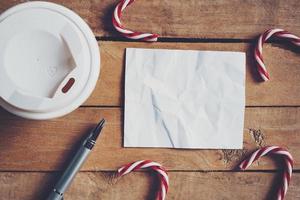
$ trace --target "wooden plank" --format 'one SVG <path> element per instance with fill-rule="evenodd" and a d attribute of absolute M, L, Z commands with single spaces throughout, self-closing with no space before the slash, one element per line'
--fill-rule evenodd
<path fill-rule="evenodd" d="M 159 0 L 154 0 L 150 1 L 135 1 L 124 13 L 122 18 L 127 27 L 141 31 L 154 32 L 159 34 L 163 37 L 186 38 L 225 38 L 252 39 L 265 30 L 272 27 L 281 27 L 287 29 L 296 34 L 300 34 L 300 25 L 299 21 L 300 15 L 299 6 L 300 8 L 300 2 L 296 0 L 280 1 L 268 1 L 260 0 L 246 1 L 238 0 L 216 1 L 204 0 L 200 1 L 196 0 L 180 1 L 167 0 L 163 1 Z M 77 0 L 72 1 L 66 0 L 51 0 L 51 1 L 68 7 L 76 12 L 87 21 L 97 36 L 119 36 L 111 25 L 111 17 L 115 6 L 118 0 L 95 0 L 91 1 Z M 0 2 L 0 13 L 8 8 L 21 2 L 25 2 L 25 0 L 8 0 Z"/>
<path fill-rule="evenodd" d="M 87 130 L 91 128 L 101 118 L 103 117 L 108 121 L 99 141 L 88 160 L 81 170 L 89 171 L 108 170 L 114 170 L 126 163 L 142 159 L 151 159 L 160 162 L 169 170 L 231 170 L 249 153 L 260 146 L 271 145 L 276 145 L 287 147 L 291 153 L 296 158 L 300 158 L 300 153 L 299 149 L 300 143 L 300 107 L 270 108 L 265 108 L 247 108 L 245 115 L 244 146 L 244 150 L 190 150 L 147 148 L 122 148 L 123 132 L 123 120 L 122 111 L 118 108 L 81 108 L 63 118 L 47 121 L 34 121 L 26 120 L 16 117 L 1 110 L 0 115 L 0 170 L 5 171 L 47 171 L 63 169 L 76 148 L 82 137 L 87 134 Z M 251 169 L 256 169 L 263 170 L 276 168 L 274 162 L 268 158 L 264 158 L 259 162 L 255 163 Z M 300 169 L 300 163 L 298 159 L 295 160 L 295 169 Z"/>
<path fill-rule="evenodd" d="M 266 83 L 259 82 L 259 76 L 256 71 L 256 67 L 253 61 L 253 53 L 251 45 L 244 43 L 154 43 L 150 44 L 131 42 L 100 42 L 101 52 L 101 72 L 100 79 L 94 92 L 90 99 L 86 103 L 85 105 L 99 105 L 120 106 L 123 102 L 124 78 L 124 60 L 125 48 L 129 47 L 146 48 L 175 49 L 215 50 L 222 51 L 237 51 L 246 52 L 247 56 L 246 90 L 246 104 L 249 106 L 292 106 L 300 105 L 300 85 L 298 84 L 300 79 L 300 69 L 299 65 L 300 61 L 299 51 L 290 51 L 278 44 L 266 45 L 264 48 L 264 56 L 267 67 L 271 75 L 271 80 Z"/>
<path fill-rule="evenodd" d="M 212 173 L 194 172 L 169 172 L 170 182 L 170 189 L 166 199 L 178 200 L 187 199 L 200 199 L 219 200 L 230 199 L 234 200 L 245 199 L 251 200 L 270 199 L 274 199 L 272 195 L 276 194 L 273 182 L 281 178 L 273 173 L 259 172 L 248 173 L 216 172 Z M 114 178 L 112 173 L 98 172 L 82 172 L 77 175 L 68 191 L 65 194 L 65 199 L 79 200 L 84 199 L 94 200 L 98 199 L 105 200 L 113 200 L 130 199 L 134 200 L 149 199 L 154 199 L 156 188 L 154 185 L 157 181 L 155 175 L 144 172 L 132 173 L 121 179 Z M 60 174 L 56 173 L 14 173 L 6 172 L 0 174 L 0 193 L 1 199 L 28 200 L 45 199 Z M 300 198 L 300 173 L 294 173 L 293 177 L 285 200 L 292 200 Z M 138 180 L 138 187 L 135 186 Z"/>

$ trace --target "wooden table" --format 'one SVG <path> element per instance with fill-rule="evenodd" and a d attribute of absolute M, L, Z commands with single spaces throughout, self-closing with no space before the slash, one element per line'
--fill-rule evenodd
<path fill-rule="evenodd" d="M 153 159 L 163 164 L 169 171 L 171 184 L 168 199 L 184 200 L 205 199 L 223 200 L 228 199 L 245 199 L 249 200 L 272 199 L 276 185 L 280 179 L 277 162 L 268 158 L 264 158 L 254 164 L 249 171 L 238 172 L 233 169 L 243 157 L 259 147 L 267 145 L 279 145 L 288 148 L 295 158 L 295 170 L 286 200 L 300 199 L 300 84 L 300 58 L 298 50 L 278 41 L 264 45 L 264 55 L 266 64 L 271 74 L 271 82 L 259 83 L 253 60 L 252 51 L 255 37 L 266 29 L 272 27 L 280 27 L 300 35 L 300 1 L 296 0 L 279 1 L 263 0 L 244 1 L 240 0 L 189 0 L 185 1 L 163 0 L 138 0 L 126 10 L 123 18 L 128 27 L 161 34 L 160 42 L 154 43 L 129 42 L 121 37 L 114 30 L 111 24 L 111 15 L 117 0 L 52 0 L 72 9 L 84 18 L 92 28 L 99 41 L 101 49 L 101 75 L 94 93 L 84 105 L 72 113 L 62 118 L 46 121 L 34 121 L 21 119 L 0 109 L 0 200 L 43 200 L 59 176 L 80 140 L 101 117 L 107 118 L 107 125 L 99 142 L 65 196 L 65 200 L 122 199 L 154 199 L 157 180 L 154 175 L 146 172 L 137 172 L 117 181 L 112 175 L 118 167 L 128 162 L 143 159 Z M 243 51 L 247 53 L 246 107 L 243 150 L 192 150 L 129 148 L 122 148 L 123 127 L 124 49 L 128 47 L 137 47 L 210 50 Z M 25 0 L 0 0 L 0 12 Z"/>

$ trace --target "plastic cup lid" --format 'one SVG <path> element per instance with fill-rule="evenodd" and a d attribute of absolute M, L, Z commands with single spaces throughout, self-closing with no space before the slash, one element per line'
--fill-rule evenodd
<path fill-rule="evenodd" d="M 78 107 L 89 97 L 95 86 L 100 72 L 100 56 L 98 44 L 91 30 L 81 17 L 70 10 L 62 6 L 56 4 L 45 2 L 28 2 L 13 7 L 3 13 L 0 18 L 0 105 L 10 112 L 23 117 L 33 119 L 46 119 L 58 117 L 66 114 L 72 111 Z"/>

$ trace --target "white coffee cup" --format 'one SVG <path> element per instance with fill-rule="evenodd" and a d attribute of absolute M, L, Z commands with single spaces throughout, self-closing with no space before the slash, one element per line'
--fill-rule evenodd
<path fill-rule="evenodd" d="M 94 89 L 100 72 L 100 56 L 98 44 L 92 31 L 82 18 L 72 11 L 62 6 L 53 3 L 45 2 L 28 2 L 16 6 L 9 9 L 0 15 L 0 105 L 10 112 L 22 117 L 32 119 L 48 119 L 62 116 L 67 114 L 79 107 L 90 95 Z"/>

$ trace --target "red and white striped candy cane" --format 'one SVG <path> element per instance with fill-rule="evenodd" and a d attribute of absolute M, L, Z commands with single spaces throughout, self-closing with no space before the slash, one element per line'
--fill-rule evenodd
<path fill-rule="evenodd" d="M 285 162 L 285 166 L 283 175 L 283 179 L 282 184 L 279 189 L 277 195 L 277 199 L 279 200 L 283 200 L 285 196 L 286 195 L 290 180 L 291 180 L 293 164 L 293 158 L 292 156 L 287 150 L 280 147 L 274 146 L 267 146 L 269 147 L 264 147 L 253 152 L 250 157 L 243 161 L 239 166 L 240 169 L 243 170 L 247 169 L 253 162 L 257 160 L 261 157 L 263 156 L 272 154 L 282 156 Z"/>
<path fill-rule="evenodd" d="M 165 200 L 169 185 L 169 179 L 166 171 L 162 166 L 161 164 L 148 160 L 143 160 L 135 162 L 125 165 L 119 169 L 118 170 L 118 176 L 122 176 L 134 171 L 142 169 L 150 169 L 158 173 L 160 181 L 160 189 L 156 197 L 157 200 Z"/>
<path fill-rule="evenodd" d="M 115 8 L 112 19 L 113 25 L 117 31 L 121 33 L 124 36 L 130 39 L 147 41 L 152 42 L 157 41 L 158 35 L 159 34 L 146 33 L 138 32 L 127 29 L 123 26 L 120 19 L 122 14 L 123 10 L 133 2 L 135 1 L 133 0 L 121 0 L 117 5 Z"/>
<path fill-rule="evenodd" d="M 267 40 L 273 36 L 279 38 L 287 40 L 294 44 L 298 46 L 300 46 L 300 39 L 299 37 L 288 32 L 282 29 L 274 28 L 275 29 L 270 29 L 266 31 L 262 34 L 260 36 L 257 43 L 254 54 L 256 62 L 257 62 L 258 71 L 263 80 L 266 81 L 270 79 L 270 77 L 263 60 L 262 53 L 262 49 L 263 45 Z"/>

